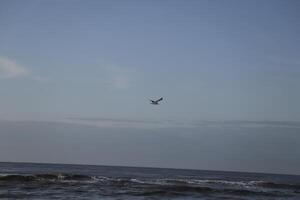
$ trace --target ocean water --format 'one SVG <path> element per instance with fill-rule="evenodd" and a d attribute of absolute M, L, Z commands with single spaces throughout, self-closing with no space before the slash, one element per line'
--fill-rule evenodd
<path fill-rule="evenodd" d="M 190 170 L 165 169 L 153 168 L 122 167 L 106 166 L 76 165 L 50 164 L 14 163 L 0 163 L 0 199 L 108 199 L 131 199 L 135 200 L 146 199 L 186 199 L 190 200 L 195 199 L 211 200 L 218 199 L 237 199 L 241 200 L 258 199 L 281 199 L 300 199 L 300 176 L 233 172 Z"/>

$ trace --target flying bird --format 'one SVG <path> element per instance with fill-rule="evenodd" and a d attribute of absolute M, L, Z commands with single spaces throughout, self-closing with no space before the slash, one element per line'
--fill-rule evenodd
<path fill-rule="evenodd" d="M 152 100 L 150 99 L 152 105 L 159 105 L 159 102 L 163 100 L 162 96 L 160 99 L 156 100 Z"/>

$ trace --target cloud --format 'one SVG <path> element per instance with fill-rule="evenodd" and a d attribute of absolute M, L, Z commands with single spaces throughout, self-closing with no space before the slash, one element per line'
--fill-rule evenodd
<path fill-rule="evenodd" d="M 27 76 L 30 74 L 28 70 L 22 66 L 17 63 L 13 60 L 4 57 L 0 57 L 0 78 L 5 79 L 9 79 L 21 77 Z"/>
<path fill-rule="evenodd" d="M 90 125 L 100 127 L 117 127 L 122 128 L 120 127 L 133 128 L 222 128 L 220 129 L 227 128 L 239 129 L 242 128 L 293 128 L 300 129 L 300 121 L 249 121 L 237 120 L 215 121 L 191 121 L 185 120 L 181 121 L 175 120 L 153 120 L 149 119 L 147 120 L 137 119 L 105 118 L 84 118 L 68 117 L 61 121 L 66 122 L 85 125 Z"/>
<path fill-rule="evenodd" d="M 112 88 L 122 90 L 128 89 L 130 87 L 132 79 L 133 71 L 128 68 L 124 67 L 119 67 L 114 65 L 110 65 L 110 66 L 105 67 L 106 74 L 107 80 L 106 80 L 107 82 Z"/>
<path fill-rule="evenodd" d="M 129 88 L 130 84 L 129 78 L 128 77 L 121 74 L 116 74 L 118 75 L 113 76 L 111 82 L 111 83 L 114 88 L 121 89 L 125 89 Z"/>
<path fill-rule="evenodd" d="M 100 127 L 119 128 L 139 128 L 146 129 L 151 128 L 149 129 L 156 128 L 195 128 L 199 126 L 192 123 L 174 120 L 154 119 L 141 119 L 109 118 L 104 118 L 98 117 L 100 118 L 86 117 L 88 118 L 82 117 L 68 117 L 70 118 L 65 118 L 59 121 L 60 122 L 75 123 L 73 124 L 87 125 Z"/>
<path fill-rule="evenodd" d="M 203 121 L 190 123 L 198 127 L 206 127 L 225 128 L 273 128 L 300 128 L 300 122 L 298 121 L 256 121 L 238 120 L 227 120 L 223 121 Z"/>
<path fill-rule="evenodd" d="M 10 59 L 6 57 L 0 56 L 0 79 L 13 79 L 22 77 L 26 77 L 32 80 L 39 82 L 48 82 L 49 80 L 48 78 L 37 75 L 32 75 L 30 71 L 26 68 L 14 60 Z"/>

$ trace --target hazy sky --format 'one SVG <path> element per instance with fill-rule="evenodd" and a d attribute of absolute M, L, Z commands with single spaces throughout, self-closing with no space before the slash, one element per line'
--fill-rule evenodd
<path fill-rule="evenodd" d="M 187 127 L 164 127 L 154 126 L 150 128 L 132 127 L 104 127 L 90 126 L 66 123 L 40 122 L 0 122 L 0 161 L 14 161 L 88 164 L 134 166 L 184 168 L 212 170 L 241 171 L 276 173 L 296 174 L 300 175 L 300 134 L 300 123 L 284 123 L 280 124 L 266 123 L 228 123 L 209 123 Z"/>
<path fill-rule="evenodd" d="M 34 115 L 39 117 L 47 115 L 56 116 L 137 118 L 149 119 L 158 118 L 164 119 L 223 120 L 300 120 L 300 54 L 300 1 L 194 1 L 43 1 L 26 1 L 0 0 L 0 89 L 1 99 L 0 108 L 1 118 L 10 115 L 27 117 Z M 148 105 L 148 98 L 161 96 L 166 98 L 164 105 L 157 108 Z"/>
<path fill-rule="evenodd" d="M 240 144 L 236 150 L 225 152 L 226 147 L 232 143 L 225 143 L 215 158 L 219 160 L 226 154 L 224 162 L 212 162 L 195 157 L 201 149 L 197 149 L 196 143 L 186 143 L 184 147 L 178 150 L 184 152 L 177 162 L 162 162 L 168 155 L 162 157 L 157 153 L 157 162 L 130 162 L 136 165 L 166 166 L 183 167 L 182 163 L 190 163 L 185 167 L 196 168 L 212 168 L 219 165 L 221 169 L 249 170 L 264 171 L 300 173 L 294 167 L 300 167 L 300 163 L 293 160 L 300 152 L 295 149 L 293 154 L 288 155 L 289 147 L 299 145 L 300 138 L 296 136 L 300 126 L 293 126 L 286 143 L 281 137 L 290 131 L 290 127 L 274 129 L 272 121 L 300 121 L 300 0 L 251 0 L 245 1 L 235 0 L 223 1 L 219 0 L 161 1 L 129 1 L 31 0 L 26 1 L 0 0 L 0 120 L 57 121 L 112 128 L 116 130 L 120 126 L 135 130 L 139 128 L 144 129 L 143 134 L 168 130 L 167 133 L 184 134 L 186 127 L 190 132 L 202 134 L 189 137 L 189 141 L 199 141 L 203 132 L 199 127 L 200 121 L 252 120 L 251 127 L 259 121 L 269 121 L 276 133 L 280 135 L 261 160 L 271 159 L 267 166 L 253 167 L 259 161 L 254 157 L 260 152 L 244 155 L 236 155 L 233 160 L 243 165 L 238 167 L 229 159 L 232 151 L 262 149 L 260 140 L 267 141 L 264 129 L 252 129 L 259 140 L 255 141 L 249 131 L 241 131 L 246 133 L 244 138 L 240 134 L 230 138 L 251 139 L 253 146 L 245 150 Z M 56 161 L 46 156 L 29 154 L 43 148 L 35 143 L 25 143 L 24 149 L 32 145 L 35 150 L 26 152 L 33 157 L 24 157 L 17 152 L 0 154 L 0 161 L 8 160 L 6 155 L 17 155 L 11 160 L 48 161 Z M 214 136 L 209 136 L 212 147 L 206 146 L 205 151 L 212 152 L 216 144 L 213 139 L 222 141 L 227 138 L 226 131 L 218 137 L 212 128 L 205 132 L 212 132 Z M 82 155 L 72 161 L 101 164 L 117 164 L 119 154 L 115 153 L 114 161 L 93 162 L 94 156 L 87 162 Z M 148 98 L 158 98 L 162 96 L 165 99 L 160 106 L 150 106 Z M 0 131 L 4 138 L 6 133 L 19 134 L 22 130 L 11 127 Z M 34 135 L 28 138 L 34 139 L 37 132 L 42 130 L 32 125 L 26 125 L 27 131 Z M 5 144 L 12 146 L 23 143 L 11 136 Z M 52 124 L 47 133 L 54 132 L 64 133 Z M 269 156 L 275 149 L 277 153 L 273 161 Z M 283 162 L 282 148 L 284 151 L 285 165 L 276 165 Z M 140 151 L 141 155 L 146 156 L 148 151 Z M 119 159 L 120 164 L 131 164 Z M 187 157 L 187 151 L 195 156 Z M 87 140 L 92 141 L 92 137 L 86 136 Z M 48 142 L 50 146 L 57 143 Z M 238 128 L 240 122 L 235 122 Z M 279 169 L 273 169 L 275 164 Z M 164 140 L 163 145 L 169 144 Z M 174 141 L 179 138 L 170 138 Z M 182 128 L 176 131 L 176 127 Z"/>

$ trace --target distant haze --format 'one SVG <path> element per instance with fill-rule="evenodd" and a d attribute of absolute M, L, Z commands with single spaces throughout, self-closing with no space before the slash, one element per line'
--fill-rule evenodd
<path fill-rule="evenodd" d="M 182 168 L 240 171 L 277 173 L 300 174 L 300 150 L 299 146 L 300 136 L 300 124 L 275 126 L 270 124 L 238 123 L 208 123 L 192 127 L 161 127 L 157 125 L 146 128 L 139 128 L 127 122 L 128 127 L 105 127 L 67 123 L 33 122 L 1 122 L 0 145 L 0 161 L 19 161 L 63 163 L 136 166 L 157 167 Z"/>
<path fill-rule="evenodd" d="M 299 156 L 300 88 L 300 0 L 252 0 L 246 1 L 230 0 L 226 1 L 216 0 L 187 1 L 181 0 L 148 1 L 126 0 L 103 1 L 51 0 L 36 1 L 0 0 L 0 161 L 22 161 L 78 163 L 171 167 L 207 169 L 257 171 L 300 174 Z M 158 107 L 150 105 L 149 99 L 164 98 Z"/>

